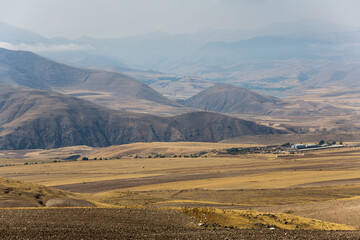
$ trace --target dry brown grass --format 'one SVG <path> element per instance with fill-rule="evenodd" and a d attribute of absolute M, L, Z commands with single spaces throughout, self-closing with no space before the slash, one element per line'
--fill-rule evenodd
<path fill-rule="evenodd" d="M 155 178 L 161 176 L 162 182 L 158 184 L 145 182 L 141 185 L 130 189 L 140 191 L 168 189 L 178 190 L 198 188 L 203 188 L 215 190 L 277 188 L 282 188 L 302 184 L 315 184 L 322 185 L 340 184 L 344 181 L 349 184 L 360 176 L 360 150 L 356 148 L 326 150 L 292 155 L 259 154 L 249 154 L 233 156 L 218 154 L 211 154 L 206 157 L 190 158 L 127 158 L 108 160 L 65 162 L 49 163 L 33 165 L 25 165 L 0 168 L 0 175 L 49 186 L 119 179 L 134 179 Z M 172 180 L 175 175 L 177 180 Z M 337 182 L 330 182 L 337 179 Z"/>
<path fill-rule="evenodd" d="M 353 226 L 358 229 L 360 229 L 360 197 L 355 197 L 333 201 L 326 201 L 313 203 L 301 204 L 289 204 L 277 206 L 255 208 L 260 211 L 265 211 L 281 213 L 282 212 L 291 213 L 291 214 L 305 217 L 321 219 L 321 220 L 326 221 L 341 223 L 347 224 Z M 358 186 L 358 191 L 360 188 Z"/>
<path fill-rule="evenodd" d="M 112 189 L 118 190 L 91 194 L 80 194 L 68 193 L 64 195 L 59 194 L 61 198 L 77 198 L 87 200 L 101 206 L 139 206 L 170 207 L 184 206 L 199 207 L 214 207 L 226 209 L 258 209 L 262 211 L 281 212 L 292 212 L 296 215 L 351 225 L 359 228 L 355 214 L 360 215 L 357 206 L 359 200 L 328 202 L 329 201 L 359 196 L 359 185 L 353 185 L 360 177 L 360 148 L 344 148 L 303 153 L 291 155 L 259 154 L 248 154 L 233 156 L 213 153 L 209 153 L 207 157 L 187 158 L 146 158 L 124 157 L 120 159 L 49 163 L 34 165 L 25 165 L 0 168 L 0 175 L 50 186 L 77 183 L 77 187 L 92 186 L 92 182 L 98 183 L 110 180 L 118 180 Z M 159 151 L 181 151 L 189 153 L 194 150 L 198 150 L 199 146 L 185 146 L 184 143 L 170 144 L 162 149 L 159 142 L 152 145 L 138 144 L 126 146 L 121 151 L 125 152 L 129 150 L 140 152 L 148 151 L 146 146 L 153 150 L 158 148 Z M 42 190 L 42 200 L 59 197 L 57 192 L 47 197 L 46 191 L 39 187 L 29 187 L 29 200 L 39 205 L 33 198 L 33 192 Z M 20 190 L 26 193 L 26 186 L 12 191 L 14 195 L 3 200 L 9 199 L 22 200 L 14 197 Z M 130 188 L 120 184 L 124 182 L 139 182 L 140 184 Z M 314 184 L 319 187 L 292 187 L 301 184 Z M 212 148 L 220 145 L 211 145 L 205 144 L 200 146 L 200 151 L 207 147 Z M 155 179 L 161 179 L 162 183 L 156 183 Z M 344 182 L 351 185 L 344 186 Z M 102 190 L 96 188 L 94 192 Z"/>
<path fill-rule="evenodd" d="M 109 147 L 101 149 L 86 156 L 92 159 L 95 158 L 114 158 L 134 156 L 143 157 L 153 156 L 156 154 L 160 154 L 169 157 L 176 155 L 188 155 L 203 152 L 212 152 L 229 148 L 238 147 L 247 147 L 256 146 L 253 144 L 235 144 L 215 143 L 193 142 L 154 142 L 150 143 L 135 143 Z"/>
<path fill-rule="evenodd" d="M 78 198 L 77 194 L 67 192 L 56 189 L 49 188 L 44 186 L 33 184 L 15 180 L 2 178 L 0 176 L 0 199 L 3 200 L 13 201 L 15 203 L 19 201 L 32 203 L 36 206 L 44 206 L 47 200 L 54 198 L 70 198 L 68 197 Z"/>
<path fill-rule="evenodd" d="M 293 230 L 297 229 L 310 230 L 356 230 L 353 227 L 342 224 L 331 223 L 313 219 L 299 217 L 287 214 L 279 214 L 263 213 L 254 211 L 228 210 L 224 210 L 204 208 L 183 208 L 181 211 L 186 214 L 195 218 L 203 225 L 215 225 L 225 226 L 229 228 L 251 229 L 258 228 L 269 227 Z"/>

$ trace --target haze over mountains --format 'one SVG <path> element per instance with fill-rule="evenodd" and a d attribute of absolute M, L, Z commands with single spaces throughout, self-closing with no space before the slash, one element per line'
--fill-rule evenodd
<path fill-rule="evenodd" d="M 304 94 L 313 87 L 321 88 L 325 85 L 359 87 L 358 82 L 359 77 L 360 30 L 356 28 L 343 26 L 312 20 L 301 20 L 293 22 L 272 24 L 257 30 L 248 30 L 228 31 L 216 29 L 205 29 L 193 34 L 172 35 L 164 33 L 155 33 L 119 39 L 97 39 L 86 37 L 75 40 L 62 38 L 48 39 L 34 33 L 15 28 L 5 24 L 0 25 L 1 30 L 4 34 L 0 36 L 3 47 L 14 48 L 20 48 L 30 50 L 64 63 L 85 67 L 105 68 L 124 72 L 133 72 L 141 80 L 145 80 L 154 73 L 142 70 L 151 70 L 164 72 L 168 75 L 173 75 L 166 90 L 163 86 L 163 75 L 160 74 L 147 83 L 165 95 L 185 99 L 189 95 L 176 94 L 177 84 L 186 80 L 190 90 L 193 83 L 187 80 L 195 77 L 202 80 L 205 85 L 200 82 L 195 86 L 201 91 L 205 89 L 211 83 L 225 83 L 244 87 L 259 91 L 267 95 L 280 96 L 287 96 Z"/>
<path fill-rule="evenodd" d="M 294 24 L 276 24 L 258 31 L 225 31 L 210 29 L 193 34 L 173 35 L 157 33 L 120 39 L 98 39 L 84 38 L 73 40 L 62 38 L 48 39 L 37 34 L 0 23 L 0 46 L 32 50 L 76 67 L 58 63 L 28 51 L 14 51 L 0 48 L 0 83 L 44 91 L 4 87 L 2 94 L 2 121 L 0 128 L 3 148 L 47 148 L 83 144 L 93 146 L 104 146 L 141 141 L 216 141 L 245 135 L 276 133 L 282 131 L 242 120 L 210 112 L 216 112 L 253 120 L 283 129 L 298 129 L 302 132 L 330 129 L 352 131 L 354 124 L 350 124 L 356 116 L 357 103 L 343 102 L 344 97 L 357 91 L 360 73 L 357 44 L 360 40 L 360 34 L 353 29 L 316 22 L 308 22 L 295 31 L 290 27 Z M 328 101 L 328 96 L 335 96 L 342 101 Z M 293 96 L 314 93 L 311 98 Z M 292 97 L 280 99 L 269 95 Z M 176 101 L 163 95 L 183 100 Z M 52 111 L 51 106 L 55 106 L 59 111 Z M 210 111 L 196 113 L 197 110 Z M 92 103 L 77 98 L 87 99 Z M 348 32 L 338 32 L 342 29 Z"/>
<path fill-rule="evenodd" d="M 47 91 L 33 90 L 5 85 L 0 85 L 0 149 L 18 149 L 51 148 L 78 145 L 85 145 L 98 147 L 136 142 L 167 141 L 193 141 L 214 142 L 229 138 L 251 135 L 281 133 L 286 132 L 251 122 L 214 113 L 196 112 L 170 117 L 161 117 L 153 115 L 133 113 L 108 109 L 85 100 Z"/>
<path fill-rule="evenodd" d="M 83 97 L 90 97 L 92 101 L 114 108 L 122 109 L 135 108 L 139 111 L 149 111 L 152 107 L 167 108 L 174 108 L 181 107 L 177 103 L 168 99 L 146 85 L 139 81 L 123 74 L 101 70 L 96 70 L 77 68 L 54 62 L 27 51 L 12 51 L 4 49 L 0 49 L 0 83 L 16 85 L 30 88 L 48 90 L 53 90 Z M 132 106 L 135 101 L 137 106 Z"/>

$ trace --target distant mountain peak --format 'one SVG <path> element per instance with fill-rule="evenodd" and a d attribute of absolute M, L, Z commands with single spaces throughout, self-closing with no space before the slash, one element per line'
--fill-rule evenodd
<path fill-rule="evenodd" d="M 229 113 L 246 113 L 267 114 L 269 110 L 266 105 L 277 103 L 282 101 L 273 97 L 264 96 L 245 88 L 226 84 L 221 85 L 216 85 L 206 89 L 194 96 L 184 101 L 185 106 L 197 108 L 203 110 L 216 112 Z"/>

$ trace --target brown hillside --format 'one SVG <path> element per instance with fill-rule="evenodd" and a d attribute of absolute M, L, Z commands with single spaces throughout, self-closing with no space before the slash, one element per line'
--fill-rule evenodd
<path fill-rule="evenodd" d="M 208 88 L 196 95 L 188 99 L 184 102 L 185 106 L 201 109 L 206 111 L 210 111 L 226 113 L 255 113 L 268 114 L 270 111 L 269 107 L 277 103 L 281 103 L 281 100 L 272 97 L 264 96 L 252 91 L 245 88 L 229 85 L 218 85 Z"/>
<path fill-rule="evenodd" d="M 173 141 L 185 141 L 216 142 L 224 139 L 238 137 L 245 135 L 255 135 L 262 134 L 283 133 L 282 131 L 251 122 L 214 113 L 200 112 L 188 113 L 173 117 L 162 117 L 146 114 L 141 114 L 111 110 L 84 100 L 52 92 L 17 88 L 2 85 L 0 89 L 0 149 L 17 149 L 50 148 L 79 145 L 98 146 L 116 145 L 134 142 Z"/>
<path fill-rule="evenodd" d="M 352 110 L 337 107 L 324 103 L 315 102 L 288 98 L 287 100 L 283 100 L 268 96 L 265 96 L 245 88 L 229 85 L 218 85 L 208 88 L 194 96 L 184 101 L 183 104 L 186 106 L 208 111 L 232 114 L 268 115 L 277 116 L 328 116 L 330 115 L 335 116 L 347 114 Z"/>

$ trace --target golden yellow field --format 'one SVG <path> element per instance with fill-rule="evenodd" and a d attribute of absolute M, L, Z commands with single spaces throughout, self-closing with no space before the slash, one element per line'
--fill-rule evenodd
<path fill-rule="evenodd" d="M 224 149 L 241 146 L 234 144 L 192 143 L 138 143 L 89 151 L 84 154 L 91 160 L 65 161 L 44 161 L 44 163 L 0 167 L 0 176 L 48 186 L 72 192 L 61 192 L 64 196 L 79 199 L 84 199 L 98 206 L 145 206 L 160 207 L 213 208 L 231 210 L 257 210 L 263 212 L 287 213 L 360 228 L 359 200 L 360 192 L 360 148 L 352 147 L 304 152 L 293 154 L 256 153 L 233 155 L 224 154 Z M 347 218 L 340 214 L 345 211 L 351 217 Z M 319 224 L 314 224 L 310 229 L 316 229 Z M 333 210 L 330 206 L 337 206 Z M 30 153 L 34 156 L 39 153 Z"/>
<path fill-rule="evenodd" d="M 146 158 L 141 156 L 144 148 L 137 152 L 134 147 L 130 158 L 127 151 L 121 159 L 53 162 L 41 164 L 21 165 L 0 168 L 0 175 L 4 177 L 15 178 L 20 180 L 42 184 L 48 186 L 64 185 L 74 183 L 84 183 L 121 179 L 137 179 L 143 181 L 135 186 L 120 185 L 118 189 L 142 191 L 168 189 L 176 190 L 198 188 L 217 190 L 243 189 L 282 188 L 298 186 L 310 186 L 333 185 L 355 183 L 360 183 L 357 179 L 360 175 L 360 148 L 350 148 L 316 151 L 291 155 L 281 154 L 242 154 L 234 156 L 213 152 L 207 148 L 208 153 L 199 157 L 185 157 L 182 150 L 183 157 L 156 157 Z M 148 151 L 159 152 L 159 147 L 152 150 L 147 149 L 145 155 L 149 154 Z M 110 155 L 108 148 L 104 153 L 103 158 Z M 95 152 L 93 156 L 101 157 L 100 152 Z M 202 152 L 206 148 L 196 147 Z M 167 154 L 168 148 L 164 148 L 164 154 Z M 225 144 L 226 147 L 233 146 Z"/>

